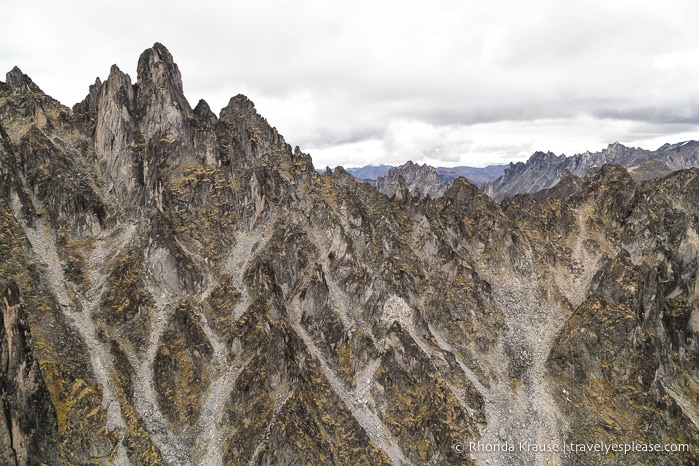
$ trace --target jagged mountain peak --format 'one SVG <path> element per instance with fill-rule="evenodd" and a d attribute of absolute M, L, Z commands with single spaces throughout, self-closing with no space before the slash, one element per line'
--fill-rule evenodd
<path fill-rule="evenodd" d="M 677 150 L 683 148 L 691 147 L 695 147 L 699 145 L 699 142 L 694 140 L 688 140 L 673 144 L 667 143 L 664 144 L 656 150 L 661 151 L 672 151 Z"/>
<path fill-rule="evenodd" d="M 156 55 L 161 60 L 170 66 L 176 66 L 172 55 L 169 51 L 163 44 L 159 42 L 155 42 L 152 47 L 145 50 L 142 53 L 139 58 L 139 61 L 145 57 L 143 56 Z"/>
<path fill-rule="evenodd" d="M 667 153 L 669 158 L 674 159 L 678 159 L 684 161 L 690 161 L 699 157 L 699 141 L 691 140 L 673 144 L 665 144 L 658 149 L 659 152 Z"/>
<path fill-rule="evenodd" d="M 452 200 L 458 207 L 467 207 L 475 202 L 495 205 L 492 200 L 474 185 L 463 177 L 458 177 L 452 182 L 451 186 L 447 189 L 443 195 L 444 199 Z"/>
<path fill-rule="evenodd" d="M 110 68 L 108 79 L 115 75 L 122 75 L 124 74 L 117 64 L 112 64 Z M 98 80 L 100 79 L 98 78 L 97 78 Z"/>
<path fill-rule="evenodd" d="M 24 74 L 18 66 L 14 66 L 10 71 L 6 73 L 6 83 L 9 87 L 13 89 L 17 89 L 24 85 L 31 85 L 35 83 L 30 79 L 28 75 Z"/>
<path fill-rule="evenodd" d="M 642 151 L 644 150 L 636 147 L 626 146 L 622 144 L 617 141 L 608 145 L 605 149 L 601 151 L 601 152 L 610 156 L 614 156 L 619 154 L 630 153 Z"/>
<path fill-rule="evenodd" d="M 6 73 L 6 83 L 9 85 L 16 85 L 18 81 L 23 81 L 26 75 L 24 74 L 18 66 L 14 66 L 10 71 Z"/>
<path fill-rule="evenodd" d="M 35 94 L 43 95 L 44 93 L 34 81 L 17 66 L 14 66 L 10 71 L 6 73 L 6 80 L 5 85 L 14 93 L 20 94 L 28 92 Z"/>
<path fill-rule="evenodd" d="M 21 138 L 33 125 L 49 132 L 55 125 L 62 126 L 68 123 L 71 118 L 70 111 L 53 98 L 45 94 L 41 89 L 30 77 L 16 66 L 6 74 L 6 83 L 0 85 L 0 90 L 4 95 L 3 104 L 6 108 L 4 112 L 0 114 L 0 118 L 4 118 L 3 125 L 13 139 Z M 9 107 L 19 112 L 25 117 L 22 119 L 16 119 Z"/>
<path fill-rule="evenodd" d="M 699 148 L 689 143 L 662 146 L 658 151 L 651 151 L 640 148 L 626 146 L 615 141 L 599 152 L 588 151 L 571 156 L 557 156 L 551 153 L 536 152 L 524 163 L 520 162 L 510 165 L 498 179 L 484 184 L 484 190 L 498 201 L 515 194 L 532 193 L 555 186 L 560 180 L 561 175 L 565 169 L 575 176 L 582 177 L 590 170 L 608 164 L 616 164 L 627 168 L 632 177 L 638 180 L 652 179 L 663 176 L 673 170 L 699 166 Z"/>
<path fill-rule="evenodd" d="M 233 120 L 237 118 L 245 118 L 254 115 L 258 115 L 253 101 L 252 101 L 246 96 L 242 94 L 238 94 L 235 96 L 230 98 L 228 104 L 220 111 L 220 118 L 223 120 Z"/>
<path fill-rule="evenodd" d="M 437 171 L 435 168 L 426 164 L 420 165 L 408 160 L 407 162 L 400 166 L 391 168 L 383 175 L 377 178 L 376 182 L 376 186 L 379 191 L 389 196 L 396 194 L 399 178 L 403 178 L 405 188 L 409 192 L 413 192 L 417 189 L 420 193 L 422 197 L 429 196 L 432 198 L 436 198 L 440 196 L 448 189 L 450 182 L 445 180 L 441 180 Z"/>
<path fill-rule="evenodd" d="M 163 81 L 167 80 L 170 85 L 182 93 L 182 81 L 180 72 L 178 67 L 174 60 L 172 55 L 166 47 L 159 43 L 155 43 L 153 47 L 147 49 L 140 55 L 137 67 L 138 81 L 142 86 L 145 82 L 152 81 L 163 85 Z"/>
<path fill-rule="evenodd" d="M 193 110 L 195 114 L 207 119 L 212 119 L 216 120 L 217 118 L 215 114 L 211 109 L 208 103 L 204 99 L 200 99 L 197 104 Z"/>
<path fill-rule="evenodd" d="M 182 80 L 179 69 L 170 53 L 162 44 L 156 43 L 153 47 L 144 51 L 139 58 L 137 69 L 137 110 L 146 121 L 145 133 L 149 137 L 159 131 L 163 133 L 185 137 L 183 130 L 184 123 L 182 119 L 191 114 L 192 110 L 184 94 Z"/>
<path fill-rule="evenodd" d="M 108 77 L 104 82 L 100 83 L 99 78 L 95 85 L 98 86 L 102 92 L 126 92 L 129 96 L 129 106 L 133 105 L 134 95 L 134 91 L 130 75 L 124 72 L 115 64 L 110 67 L 110 71 Z"/>
<path fill-rule="evenodd" d="M 554 153 L 550 151 L 536 151 L 530 156 L 530 160 L 536 160 L 545 159 L 558 158 L 561 156 L 559 156 Z"/>

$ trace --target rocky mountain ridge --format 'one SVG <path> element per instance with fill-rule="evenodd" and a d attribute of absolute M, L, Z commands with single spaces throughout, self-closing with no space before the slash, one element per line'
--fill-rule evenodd
<path fill-rule="evenodd" d="M 379 191 L 389 196 L 393 196 L 398 188 L 400 177 L 410 193 L 417 190 L 422 197 L 428 196 L 435 198 L 443 195 L 455 179 L 463 177 L 473 184 L 480 185 L 486 181 L 492 181 L 504 171 L 505 166 L 494 165 L 481 168 L 467 167 L 458 167 L 448 168 L 442 167 L 434 168 L 426 164 L 420 165 L 409 161 L 402 165 L 390 168 L 385 174 L 378 177 L 375 184 Z"/>
<path fill-rule="evenodd" d="M 463 176 L 499 202 L 506 197 L 523 193 L 532 194 L 556 185 L 565 171 L 581 177 L 592 169 L 598 169 L 606 164 L 618 164 L 627 168 L 633 179 L 640 181 L 662 177 L 676 170 L 699 166 L 699 141 L 685 141 L 677 144 L 665 144 L 654 151 L 626 147 L 618 143 L 610 144 L 606 149 L 595 153 L 587 152 L 568 157 L 564 155 L 558 156 L 550 152 L 535 152 L 527 162 L 512 163 L 508 166 L 490 166 L 482 168 L 463 167 L 445 168 L 434 168 L 425 164 L 421 166 L 410 161 L 398 167 L 383 166 L 375 167 L 365 167 L 347 170 L 359 179 L 377 187 L 379 191 L 389 196 L 395 195 L 398 184 L 398 180 L 401 176 L 409 191 L 419 190 L 424 197 L 428 193 L 433 197 L 442 195 L 454 179 Z"/>
<path fill-rule="evenodd" d="M 484 191 L 499 202 L 506 197 L 524 193 L 532 193 L 555 186 L 560 179 L 562 173 L 566 170 L 574 175 L 582 177 L 593 168 L 599 168 L 606 164 L 616 164 L 626 167 L 634 178 L 639 181 L 662 177 L 675 170 L 699 166 L 699 141 L 686 141 L 678 144 L 666 144 L 654 151 L 624 146 L 618 143 L 611 144 L 604 150 L 593 153 L 589 151 L 569 157 L 564 155 L 558 156 L 550 152 L 536 152 L 525 162 L 511 163 L 499 179 L 483 184 Z"/>
<path fill-rule="evenodd" d="M 390 196 L 394 194 L 399 174 L 405 178 L 411 178 L 410 174 L 403 175 L 403 171 L 412 172 L 419 166 L 408 160 L 405 164 L 395 167 L 388 165 L 367 166 L 345 169 L 356 178 L 371 185 L 376 186 L 379 178 L 383 178 L 382 184 L 387 188 L 381 192 Z M 492 181 L 501 175 L 505 169 L 505 165 L 490 165 L 485 167 L 470 167 L 466 166 L 448 167 L 435 167 L 438 182 L 448 186 L 451 182 L 459 177 L 463 177 L 473 184 L 480 186 L 487 181 Z M 429 169 L 423 169 L 425 180 L 421 183 L 416 183 L 412 188 L 417 188 L 422 192 L 430 191 L 433 178 Z M 443 194 L 444 190 L 437 188 L 437 191 Z M 394 172 L 388 173 L 391 169 Z"/>
<path fill-rule="evenodd" d="M 451 184 L 451 180 L 442 179 L 435 168 L 426 164 L 420 165 L 409 161 L 399 167 L 391 168 L 388 172 L 376 179 L 376 187 L 378 191 L 388 196 L 394 196 L 398 190 L 404 189 L 420 197 L 429 196 L 433 198 L 437 198 L 444 194 Z"/>
<path fill-rule="evenodd" d="M 361 167 L 354 167 L 346 168 L 346 171 L 359 180 L 375 186 L 377 178 L 383 175 L 394 166 L 383 164 L 378 165 L 368 165 Z"/>
<path fill-rule="evenodd" d="M 0 331 L 0 449 L 4 464 L 560 464 L 694 464 L 699 461 L 698 344 L 699 169 L 679 170 L 659 179 L 637 182 L 620 166 L 605 166 L 581 178 L 565 171 L 554 188 L 497 202 L 460 177 L 438 198 L 422 199 L 401 184 L 391 198 L 340 169 L 315 172 L 310 156 L 288 145 L 245 96 L 234 96 L 217 117 L 202 100 L 192 109 L 184 96 L 180 72 L 166 48 L 158 43 L 140 55 L 136 82 L 113 66 L 106 81 L 96 80 L 84 101 L 69 109 L 48 96 L 17 68 L 0 85 L 0 281 L 3 321 Z M 515 452 L 469 449 L 469 443 L 562 446 L 573 442 L 687 444 L 686 451 L 598 455 L 576 451 L 519 449 Z"/>

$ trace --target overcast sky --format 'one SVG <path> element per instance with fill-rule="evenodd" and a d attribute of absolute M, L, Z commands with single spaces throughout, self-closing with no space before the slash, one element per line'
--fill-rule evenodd
<path fill-rule="evenodd" d="M 96 77 L 106 79 L 114 62 L 135 81 L 139 53 L 160 41 L 170 50 L 182 73 L 185 93 L 192 107 L 203 97 L 216 113 L 235 95 L 242 92 L 255 102 L 257 110 L 292 144 L 311 154 L 316 167 L 343 165 L 347 167 L 382 163 L 399 164 L 409 160 L 441 166 L 465 165 L 478 166 L 527 159 L 536 149 L 568 154 L 600 150 L 613 142 L 653 149 L 664 143 L 699 138 L 699 3 L 695 0 L 638 1 L 503 0 L 363 1 L 296 0 L 292 1 L 133 1 L 3 0 L 0 24 L 0 74 L 17 65 L 47 93 L 69 106 L 83 99 Z"/>

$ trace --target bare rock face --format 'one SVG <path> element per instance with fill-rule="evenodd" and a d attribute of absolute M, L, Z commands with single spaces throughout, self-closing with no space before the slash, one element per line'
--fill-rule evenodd
<path fill-rule="evenodd" d="M 115 64 L 111 69 L 109 77 L 103 84 L 98 82 L 95 91 L 94 104 L 96 116 L 95 139 L 95 154 L 103 170 L 108 192 L 113 192 L 120 201 L 133 202 L 138 189 L 144 182 L 139 176 L 138 168 L 139 162 L 139 151 L 137 145 L 138 132 L 136 123 L 133 116 L 135 107 L 133 86 L 128 75 L 121 72 Z"/>
<path fill-rule="evenodd" d="M 218 152 L 218 148 L 216 136 L 216 128 L 218 121 L 217 117 L 211 110 L 209 106 L 204 100 L 200 100 L 193 112 L 194 151 L 198 158 L 208 167 L 220 167 L 222 162 Z"/>
<path fill-rule="evenodd" d="M 145 51 L 140 57 L 137 68 L 138 80 L 136 109 L 140 117 L 144 136 L 148 141 L 156 135 L 162 138 L 174 138 L 184 140 L 188 136 L 185 122 L 192 112 L 191 108 L 184 95 L 180 72 L 170 53 L 162 44 L 156 43 L 152 48 Z"/>
<path fill-rule="evenodd" d="M 558 184 L 541 175 L 537 194 L 512 196 L 499 203 L 460 177 L 439 195 L 410 184 L 427 176 L 432 187 L 440 181 L 432 170 L 412 165 L 413 178 L 397 176 L 390 198 L 341 169 L 317 174 L 308 155 L 290 146 L 243 95 L 234 96 L 217 117 L 203 100 L 192 110 L 183 95 L 181 76 L 169 52 L 159 43 L 140 56 L 136 85 L 115 66 L 72 111 L 50 98 L 17 69 L 0 86 L 0 273 L 3 321 L 0 333 L 0 461 L 4 464 L 396 464 L 647 464 L 694 464 L 699 461 L 698 354 L 699 171 L 691 168 L 639 183 L 623 166 L 586 167 L 584 177 L 553 154 L 538 154 L 539 165 L 561 164 Z M 565 450 L 563 444 L 626 443 L 685 445 L 682 451 L 605 454 Z M 625 148 L 609 146 L 608 156 L 633 157 Z M 684 149 L 668 147 L 666 151 L 685 158 Z"/>
<path fill-rule="evenodd" d="M 0 419 L 0 458 L 3 464 L 11 465 L 46 464 L 56 464 L 59 460 L 57 444 L 58 430 L 56 412 L 51 400 L 50 393 L 44 380 L 32 347 L 32 337 L 20 303 L 19 289 L 15 283 L 3 286 L 3 302 L 0 308 L 4 324 L 0 329 L 0 403 L 2 410 Z"/>

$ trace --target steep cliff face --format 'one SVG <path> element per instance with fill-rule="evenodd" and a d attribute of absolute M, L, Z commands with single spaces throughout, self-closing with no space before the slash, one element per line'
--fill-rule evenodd
<path fill-rule="evenodd" d="M 70 110 L 50 98 L 17 69 L 0 86 L 0 278 L 5 294 L 0 381 L 4 416 L 0 416 L 0 443 L 6 464 L 609 464 L 627 460 L 644 464 L 695 464 L 699 459 L 697 332 L 699 328 L 697 277 L 699 172 L 693 168 L 639 184 L 623 168 L 607 166 L 582 178 L 565 171 L 558 186 L 531 196 L 516 196 L 499 205 L 464 179 L 456 179 L 440 198 L 418 198 L 403 183 L 390 198 L 339 169 L 317 174 L 308 155 L 288 145 L 245 96 L 234 96 L 217 117 L 202 100 L 193 110 L 183 96 L 181 76 L 168 51 L 158 43 L 140 57 L 136 84 L 114 66 L 106 82 L 96 81 L 85 100 Z M 533 450 L 532 446 L 596 441 L 686 443 L 689 451 L 625 455 Z M 487 450 L 487 446 L 513 444 L 517 452 Z"/>
<path fill-rule="evenodd" d="M 3 326 L 0 330 L 0 396 L 2 411 L 0 419 L 0 458 L 3 464 L 11 465 L 44 464 L 58 463 L 57 447 L 57 422 L 56 413 L 32 346 L 32 339 L 19 298 L 18 287 L 13 283 L 4 286 L 2 312 Z"/>

